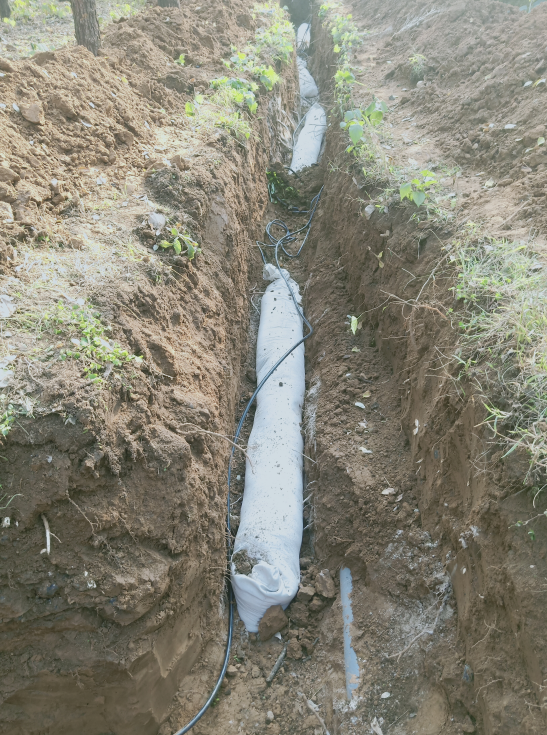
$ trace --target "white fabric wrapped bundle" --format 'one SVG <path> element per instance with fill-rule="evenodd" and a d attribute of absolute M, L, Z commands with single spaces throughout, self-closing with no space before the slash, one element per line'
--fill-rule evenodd
<path fill-rule="evenodd" d="M 307 70 L 305 61 L 299 57 L 297 57 L 297 62 L 299 74 L 299 85 L 301 98 L 302 97 L 307 99 L 317 97 L 319 93 L 317 86 L 310 72 Z"/>
<path fill-rule="evenodd" d="M 300 577 L 299 557 L 303 528 L 303 440 L 301 434 L 302 409 L 305 387 L 304 347 L 301 343 L 267 380 L 257 397 L 257 410 L 248 444 L 244 494 L 239 528 L 235 540 L 233 560 L 231 565 L 232 583 L 240 616 L 249 632 L 257 632 L 260 619 L 271 605 L 287 606 L 297 593 Z M 303 335 L 303 323 L 285 283 L 274 266 L 266 266 L 264 277 L 272 281 L 262 298 L 256 362 L 258 384 L 273 366 Z M 300 299 L 298 285 L 283 271 L 299 303 Z M 242 567 L 241 560 L 251 563 L 245 574 L 236 571 Z"/>
<path fill-rule="evenodd" d="M 305 122 L 294 147 L 292 160 L 290 168 L 294 171 L 298 171 L 313 164 L 317 163 L 327 125 L 325 112 L 322 106 L 316 102 L 307 113 Z"/>
<path fill-rule="evenodd" d="M 308 50 L 310 43 L 310 23 L 302 23 L 297 30 L 297 52 L 305 51 Z"/>

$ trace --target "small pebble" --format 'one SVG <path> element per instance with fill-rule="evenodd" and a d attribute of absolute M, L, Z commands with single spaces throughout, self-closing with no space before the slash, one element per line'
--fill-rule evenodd
<path fill-rule="evenodd" d="M 267 712 L 266 716 L 266 720 L 269 724 L 270 723 L 274 721 L 274 715 L 272 711 L 271 710 Z"/>

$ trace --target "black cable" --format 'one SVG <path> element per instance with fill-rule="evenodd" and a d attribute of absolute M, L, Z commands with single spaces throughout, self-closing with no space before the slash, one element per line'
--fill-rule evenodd
<path fill-rule="evenodd" d="M 309 331 L 280 358 L 260 382 L 249 400 L 237 426 L 234 438 L 234 443 L 230 454 L 228 470 L 227 519 L 226 525 L 227 531 L 228 594 L 229 616 L 228 636 L 222 669 L 213 691 L 201 709 L 187 725 L 175 733 L 175 735 L 185 735 L 201 718 L 214 701 L 219 691 L 227 670 L 230 654 L 230 650 L 233 637 L 234 597 L 230 580 L 231 540 L 230 501 L 230 492 L 232 469 L 232 463 L 236 447 L 244 422 L 257 395 L 267 381 L 282 363 L 299 345 L 304 343 L 313 333 L 313 328 L 305 316 L 279 264 L 278 255 L 279 247 L 290 258 L 294 258 L 299 255 L 307 240 L 314 215 L 318 205 L 323 188 L 318 193 L 312 200 L 309 211 L 310 216 L 305 225 L 291 233 L 289 228 L 282 220 L 276 219 L 268 223 L 265 229 L 271 244 L 257 242 L 264 264 L 266 260 L 260 244 L 275 248 L 274 254 L 276 266 L 288 289 L 297 310 Z M 284 246 L 296 240 L 296 235 L 307 229 L 303 242 L 297 252 L 293 254 L 287 252 Z M 282 237 L 276 240 L 271 231 L 273 226 L 281 228 L 285 233 Z"/>

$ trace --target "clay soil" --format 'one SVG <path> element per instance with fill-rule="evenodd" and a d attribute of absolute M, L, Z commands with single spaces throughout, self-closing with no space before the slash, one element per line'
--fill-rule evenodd
<path fill-rule="evenodd" d="M 279 90 L 261 97 L 251 139 L 242 143 L 222 129 L 203 131 L 184 112 L 186 102 L 227 71 L 221 60 L 253 37 L 257 22 L 247 1 L 235 0 L 144 12 L 106 28 L 99 58 L 73 46 L 20 61 L 14 50 L 0 80 L 0 204 L 9 204 L 15 220 L 1 225 L 2 291 L 18 308 L 2 325 L 3 355 L 14 374 L 4 392 L 15 412 L 1 451 L 0 478 L 8 522 L 0 534 L 0 732 L 12 735 L 63 733 L 168 735 L 184 725 L 205 701 L 219 674 L 225 641 L 224 532 L 228 437 L 255 385 L 253 344 L 261 286 L 261 261 L 253 244 L 269 219 L 301 220 L 267 199 L 265 168 L 287 163 L 287 135 L 297 111 L 295 64 L 285 69 Z M 236 620 L 229 672 L 217 701 L 193 730 L 200 735 L 267 733 L 319 735 L 325 729 L 305 701 L 314 701 L 330 735 L 462 735 L 538 735 L 547 729 L 543 691 L 547 669 L 544 615 L 547 531 L 539 522 L 535 541 L 512 525 L 546 510 L 541 497 L 534 508 L 524 484 L 528 459 L 514 452 L 508 458 L 483 426 L 484 409 L 452 359 L 458 341 L 457 310 L 445 247 L 472 220 L 490 235 L 530 240 L 543 252 L 547 162 L 545 150 L 547 52 L 545 3 L 529 14 L 498 2 L 358 2 L 343 6 L 366 36 L 355 54 L 359 86 L 356 101 L 368 105 L 373 95 L 389 104 L 381 146 L 389 165 L 400 170 L 434 169 L 447 196 L 439 211 L 427 218 L 393 188 L 388 175 L 367 178 L 346 151 L 347 134 L 339 129 L 332 82 L 337 62 L 330 34 L 318 16 L 318 6 L 295 2 L 289 7 L 297 24 L 309 16 L 313 30 L 308 65 L 318 83 L 330 123 L 321 162 L 295 182 L 303 202 L 325 187 L 303 258 L 286 264 L 301 287 L 307 315 L 316 329 L 306 351 L 306 527 L 301 554 L 302 590 L 287 610 L 289 622 L 278 638 L 262 641 Z M 77 360 L 61 359 L 73 332 L 43 328 L 39 314 L 84 298 L 110 331 L 104 336 L 143 361 L 111 366 L 102 383 L 93 382 Z M 339 571 L 349 566 L 354 582 L 352 637 L 360 668 L 360 685 L 352 702 L 346 700 Z M 161 238 L 147 221 L 153 211 L 191 232 L 203 250 L 194 261 L 152 248 Z M 236 528 L 245 463 L 240 455 L 235 466 L 233 524 Z M 265 679 L 286 644 L 288 657 L 270 686 Z M 417 79 L 408 58 L 423 55 L 423 71 Z M 352 335 L 347 315 L 363 315 L 361 328 Z M 53 534 L 50 553 L 44 552 L 46 520 Z M 363 213 L 368 204 L 380 205 L 368 220 Z M 183 52 L 186 66 L 173 63 Z"/>

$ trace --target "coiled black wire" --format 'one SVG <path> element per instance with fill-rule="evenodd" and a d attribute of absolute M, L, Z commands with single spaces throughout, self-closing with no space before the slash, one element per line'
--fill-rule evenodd
<path fill-rule="evenodd" d="M 323 186 L 320 191 L 312 200 L 309 208 L 306 212 L 310 215 L 305 225 L 292 232 L 286 223 L 278 218 L 270 221 L 266 227 L 269 243 L 257 242 L 264 264 L 267 262 L 261 247 L 273 247 L 276 266 L 288 289 L 297 310 L 308 329 L 308 333 L 288 350 L 275 364 L 261 381 L 250 398 L 238 423 L 230 456 L 228 470 L 227 519 L 226 523 L 227 531 L 228 600 L 229 612 L 228 634 L 223 665 L 217 682 L 211 694 L 201 709 L 188 724 L 174 734 L 177 735 L 186 735 L 197 723 L 215 700 L 219 691 L 228 666 L 233 635 L 234 609 L 234 595 L 230 580 L 230 564 L 232 547 L 231 534 L 230 505 L 231 501 L 230 494 L 233 459 L 236 447 L 244 422 L 257 395 L 267 381 L 288 356 L 301 344 L 305 342 L 313 333 L 313 327 L 306 318 L 280 266 L 278 257 L 280 248 L 288 258 L 295 258 L 300 254 L 308 238 L 314 216 L 321 197 Z M 297 253 L 291 253 L 286 250 L 285 246 L 292 242 L 296 241 L 298 235 L 305 231 L 305 235 Z M 279 228 L 284 233 L 280 238 L 276 239 L 272 232 L 273 227 Z"/>

